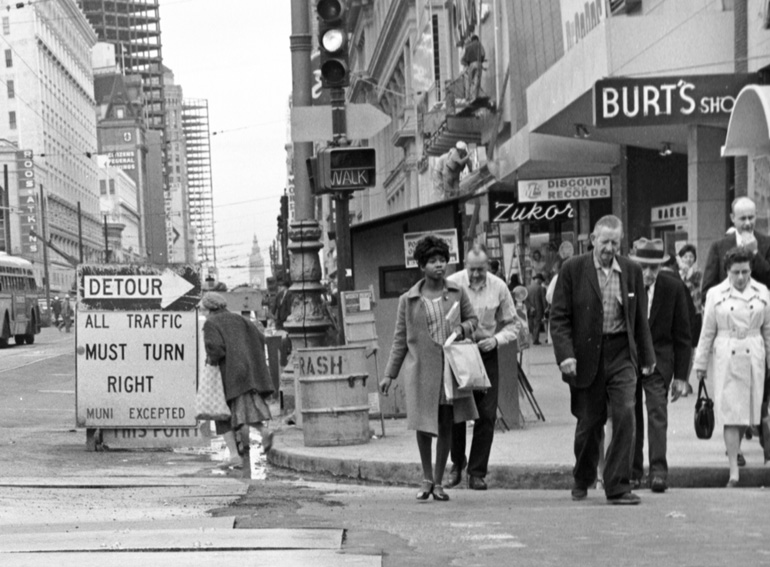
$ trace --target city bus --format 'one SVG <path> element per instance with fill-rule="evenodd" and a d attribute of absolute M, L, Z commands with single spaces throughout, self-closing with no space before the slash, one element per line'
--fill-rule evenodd
<path fill-rule="evenodd" d="M 34 275 L 32 263 L 22 258 L 0 252 L 0 348 L 7 347 L 12 336 L 17 345 L 34 344 L 35 335 L 40 333 L 41 320 L 38 299 L 39 290 Z"/>

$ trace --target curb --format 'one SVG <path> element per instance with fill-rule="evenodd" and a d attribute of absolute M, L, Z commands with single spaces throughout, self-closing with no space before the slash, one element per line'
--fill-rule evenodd
<path fill-rule="evenodd" d="M 378 484 L 399 485 L 416 485 L 422 474 L 419 463 L 405 463 L 312 456 L 284 448 L 274 447 L 266 458 L 271 465 L 299 472 L 321 474 Z M 523 489 L 569 490 L 572 486 L 572 465 L 544 464 L 540 465 L 491 466 L 487 478 L 491 487 L 510 490 Z M 668 483 L 671 488 L 724 488 L 729 478 L 727 465 L 723 467 L 673 467 L 669 470 Z M 742 467 L 739 487 L 770 488 L 770 467 Z"/>

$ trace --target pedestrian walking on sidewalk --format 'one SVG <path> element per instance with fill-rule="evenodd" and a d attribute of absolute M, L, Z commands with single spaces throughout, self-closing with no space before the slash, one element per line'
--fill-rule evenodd
<path fill-rule="evenodd" d="M 738 457 L 742 438 L 747 427 L 759 425 L 765 372 L 770 365 L 770 293 L 767 287 L 751 278 L 751 264 L 753 253 L 744 247 L 736 247 L 726 253 L 723 263 L 727 272 L 727 280 L 709 290 L 706 300 L 703 325 L 693 366 L 699 380 L 705 380 L 709 367 L 714 380 L 715 419 L 724 426 L 724 438 L 730 470 L 728 487 L 735 487 L 739 481 Z"/>
<path fill-rule="evenodd" d="M 62 303 L 59 296 L 55 296 L 53 302 L 52 300 L 51 308 L 53 316 L 53 325 L 59 329 L 60 316 L 61 316 Z"/>
<path fill-rule="evenodd" d="M 540 345 L 540 332 L 543 327 L 543 321 L 548 305 L 546 301 L 546 289 L 544 286 L 545 278 L 540 272 L 533 275 L 530 285 L 527 286 L 527 295 L 526 302 L 528 309 L 528 322 L 533 345 Z"/>
<path fill-rule="evenodd" d="M 516 340 L 522 324 L 516 314 L 513 299 L 504 281 L 487 270 L 489 262 L 486 250 L 483 245 L 475 244 L 466 256 L 465 269 L 449 276 L 448 280 L 461 286 L 468 295 L 478 319 L 478 326 L 473 335 L 481 354 L 483 363 L 491 384 L 489 390 L 472 392 L 479 416 L 474 423 L 473 435 L 469 457 L 465 457 L 466 441 L 466 423 L 458 423 L 453 426 L 451 453 L 452 466 L 445 487 L 454 487 L 460 483 L 463 470 L 467 462 L 468 487 L 477 490 L 487 490 L 485 482 L 497 415 L 499 384 L 498 347 Z"/>
<path fill-rule="evenodd" d="M 642 267 L 645 289 L 647 294 L 648 318 L 656 360 L 655 370 L 649 376 L 638 376 L 636 391 L 636 435 L 632 477 L 632 486 L 640 486 L 644 471 L 644 412 L 643 397 L 646 402 L 649 461 L 649 486 L 653 492 L 663 492 L 668 488 L 667 481 L 668 470 L 667 457 L 668 393 L 670 387 L 672 403 L 687 395 L 688 387 L 687 382 L 692 352 L 690 316 L 688 308 L 688 289 L 677 274 L 662 271 L 661 266 L 671 258 L 665 253 L 663 240 L 641 238 L 634 243 L 634 249 L 629 258 Z"/>
<path fill-rule="evenodd" d="M 551 331 L 556 359 L 564 381 L 570 385 L 572 414 L 577 418 L 574 445 L 576 462 L 573 472 L 574 481 L 572 495 L 573 500 L 585 500 L 588 488 L 596 482 L 602 431 L 609 414 L 613 424 L 613 435 L 607 451 L 603 479 L 608 504 L 639 504 L 640 498 L 630 490 L 631 468 L 634 447 L 635 423 L 634 407 L 638 367 L 644 376 L 649 376 L 655 368 L 655 358 L 647 316 L 647 301 L 641 269 L 637 264 L 618 255 L 623 234 L 622 222 L 616 216 L 608 215 L 598 220 L 591 235 L 593 251 L 569 259 L 562 266 L 554 295 L 551 313 Z"/>
<path fill-rule="evenodd" d="M 387 395 L 392 382 L 401 374 L 406 400 L 408 429 L 416 430 L 416 438 L 424 477 L 416 499 L 425 501 L 432 496 L 436 500 L 445 501 L 450 499 L 443 489 L 442 482 L 450 449 L 453 422 L 462 423 L 479 418 L 472 395 L 462 396 L 458 394 L 451 400 L 447 398 L 443 384 L 444 364 L 443 345 L 453 333 L 458 339 L 471 338 L 477 324 L 477 319 L 467 294 L 462 287 L 446 279 L 445 274 L 450 255 L 447 242 L 433 235 L 427 235 L 417 243 L 413 256 L 425 276 L 399 298 L 393 344 L 383 378 L 379 383 L 381 393 Z M 432 465 L 432 440 L 437 436 L 435 468 Z"/>
<path fill-rule="evenodd" d="M 230 452 L 230 460 L 225 464 L 235 466 L 239 465 L 250 444 L 250 426 L 254 426 L 261 433 L 263 449 L 266 454 L 272 448 L 272 434 L 264 423 L 271 419 L 270 411 L 265 399 L 273 393 L 273 386 L 265 358 L 265 340 L 263 335 L 253 323 L 242 316 L 228 311 L 226 299 L 219 293 L 209 292 L 203 295 L 200 306 L 206 313 L 206 320 L 203 326 L 204 341 L 208 363 L 220 366 L 225 396 L 231 411 L 231 421 L 216 421 L 216 433 L 223 436 Z"/>
<path fill-rule="evenodd" d="M 71 333 L 72 319 L 74 315 L 71 300 L 69 294 L 64 296 L 61 305 L 61 321 L 58 327 L 60 331 L 63 327 L 67 333 Z"/>

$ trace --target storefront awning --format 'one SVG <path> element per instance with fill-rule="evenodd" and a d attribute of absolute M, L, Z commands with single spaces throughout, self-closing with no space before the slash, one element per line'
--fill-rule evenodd
<path fill-rule="evenodd" d="M 736 99 L 729 123 L 725 144 L 722 148 L 722 157 L 747 155 L 761 153 L 770 153 L 770 86 L 749 85 L 743 88 Z"/>

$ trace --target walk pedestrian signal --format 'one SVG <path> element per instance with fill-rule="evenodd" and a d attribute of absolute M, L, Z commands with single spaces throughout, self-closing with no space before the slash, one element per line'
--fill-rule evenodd
<path fill-rule="evenodd" d="M 322 84 L 323 88 L 341 88 L 349 85 L 349 74 L 347 45 L 346 14 L 346 0 L 318 0 L 316 7 L 319 33 L 320 65 Z"/>
<path fill-rule="evenodd" d="M 353 191 L 375 186 L 376 180 L 376 152 L 374 148 L 329 147 L 319 151 L 316 157 L 308 160 L 309 169 L 313 170 L 314 194 L 320 194 L 341 191 Z M 315 159 L 316 163 L 311 166 L 311 160 Z"/>

